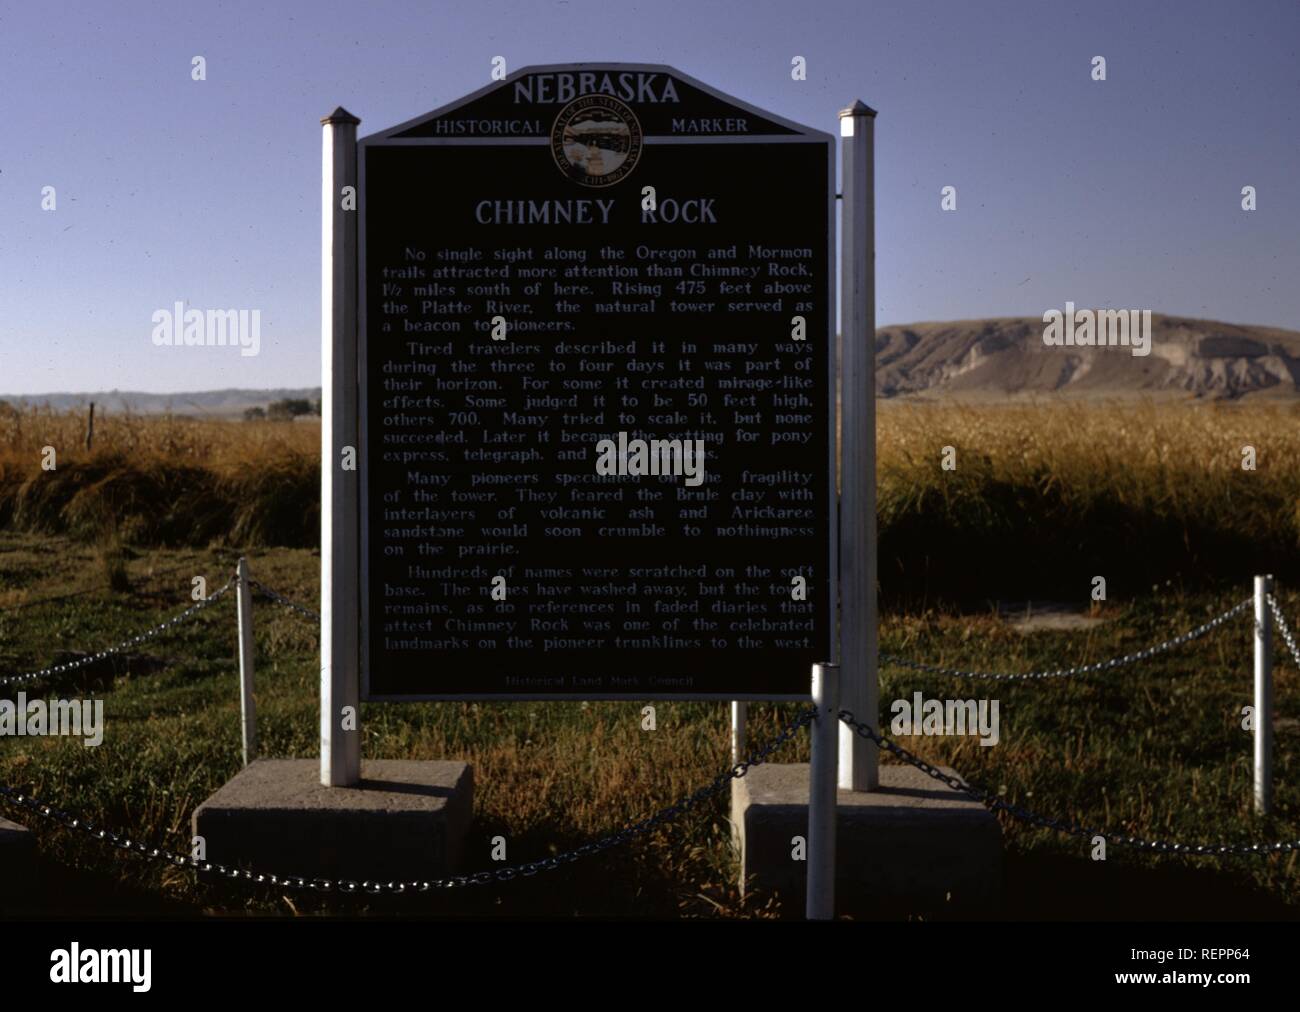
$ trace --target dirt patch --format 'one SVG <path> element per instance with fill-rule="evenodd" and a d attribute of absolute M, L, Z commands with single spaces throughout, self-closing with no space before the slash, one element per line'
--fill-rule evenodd
<path fill-rule="evenodd" d="M 1025 634 L 1040 631 L 1082 631 L 1094 628 L 1109 620 L 1105 617 L 1071 602 L 1029 601 L 1025 602 L 997 602 L 997 613 L 1012 629 Z"/>

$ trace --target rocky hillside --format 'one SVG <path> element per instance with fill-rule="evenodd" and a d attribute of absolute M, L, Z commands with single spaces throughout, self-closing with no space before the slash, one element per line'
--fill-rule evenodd
<path fill-rule="evenodd" d="M 1051 347 L 1044 344 L 1042 318 L 1004 318 L 888 326 L 877 333 L 877 389 L 880 396 L 927 395 L 997 397 L 1063 394 L 1087 397 L 1170 396 L 1217 399 L 1300 398 L 1300 331 L 1152 314 L 1150 355 L 1136 357 L 1128 347 Z"/>

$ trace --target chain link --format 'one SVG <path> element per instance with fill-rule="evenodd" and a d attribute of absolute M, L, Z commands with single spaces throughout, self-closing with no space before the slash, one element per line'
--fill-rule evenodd
<path fill-rule="evenodd" d="M 1259 855 L 1300 850 L 1300 840 L 1255 844 L 1186 844 L 1128 836 L 1091 828 L 1066 820 L 1047 817 L 1002 800 L 990 792 L 972 786 L 959 776 L 947 774 L 904 748 L 878 734 L 869 726 L 857 720 L 850 711 L 841 709 L 837 716 L 860 735 L 936 780 L 979 801 L 992 810 L 1003 811 L 1022 821 L 1069 835 L 1087 838 L 1102 837 L 1106 842 L 1153 852 L 1198 855 Z"/>
<path fill-rule="evenodd" d="M 1300 667 L 1300 650 L 1297 646 L 1297 642 L 1284 617 L 1282 610 L 1274 596 L 1270 593 L 1266 598 L 1274 620 L 1286 643 L 1296 664 Z"/>
<path fill-rule="evenodd" d="M 209 862 L 136 841 L 47 804 L 10 786 L 0 785 L 0 800 L 120 849 L 139 854 L 149 860 L 215 874 L 226 880 L 282 888 L 349 894 L 360 892 L 396 895 L 509 881 L 560 867 L 633 840 L 669 822 L 726 789 L 730 782 L 745 775 L 749 768 L 759 765 L 812 721 L 818 712 L 810 707 L 788 722 L 778 735 L 748 757 L 684 799 L 633 825 L 564 853 L 521 865 L 438 879 L 395 882 L 340 880 L 271 874 Z"/>
<path fill-rule="evenodd" d="M 276 592 L 255 579 L 249 577 L 248 582 L 250 586 L 258 591 L 268 598 L 313 621 L 318 623 L 322 620 L 320 614 L 305 607 Z"/>
<path fill-rule="evenodd" d="M 1068 677 L 1080 674 L 1095 673 L 1114 669 L 1146 659 L 1187 643 L 1219 627 L 1234 617 L 1252 607 L 1254 601 L 1247 599 L 1210 621 L 1179 636 L 1131 654 L 1105 661 L 1062 669 L 1033 671 L 1024 673 L 996 673 L 937 666 L 909 660 L 892 654 L 881 652 L 878 657 L 883 661 L 907 668 L 935 674 L 1002 681 L 1033 680 Z"/>
<path fill-rule="evenodd" d="M 79 659 L 32 672 L 0 678 L 0 685 L 25 684 L 39 679 L 62 674 L 88 666 L 131 647 L 138 645 L 192 618 L 224 596 L 238 581 L 233 577 L 224 585 L 184 611 L 165 621 L 116 645 Z"/>

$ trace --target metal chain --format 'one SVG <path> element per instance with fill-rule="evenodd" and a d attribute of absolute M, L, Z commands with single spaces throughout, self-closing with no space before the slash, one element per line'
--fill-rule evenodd
<path fill-rule="evenodd" d="M 9 786 L 0 785 L 0 799 L 114 846 L 173 866 L 190 867 L 234 881 L 324 892 L 400 894 L 499 882 L 550 870 L 641 837 L 719 793 L 753 766 L 758 765 L 816 717 L 816 709 L 807 709 L 786 725 L 780 734 L 748 758 L 680 802 L 619 831 L 562 854 L 521 865 L 441 879 L 389 882 L 318 879 L 262 873 L 211 863 L 132 840 L 46 804 Z M 1260 844 L 1184 844 L 1112 834 L 1065 820 L 1040 815 L 966 783 L 958 776 L 949 775 L 858 721 L 849 710 L 841 710 L 838 717 L 862 736 L 936 780 L 983 803 L 986 807 L 1040 827 L 1079 837 L 1101 836 L 1108 842 L 1154 852 L 1202 855 L 1258 855 L 1300 849 L 1300 840 Z M 1005 681 L 1053 678 L 1110 670 L 1152 657 L 1204 635 L 1254 605 L 1249 598 L 1206 623 L 1179 636 L 1131 654 L 1105 661 L 1071 668 L 1018 673 L 983 672 L 925 664 L 882 652 L 879 659 L 904 667 L 937 674 Z M 238 582 L 234 577 L 207 598 L 157 626 L 94 655 L 38 671 L 0 679 L 0 685 L 20 683 L 81 668 L 147 640 L 189 619 L 221 598 Z M 319 614 L 289 599 L 250 577 L 247 583 L 267 597 L 314 621 L 322 621 Z M 1294 659 L 1300 666 L 1300 649 L 1273 595 L 1266 596 L 1272 613 Z"/>
<path fill-rule="evenodd" d="M 1025 673 L 996 673 L 945 667 L 913 661 L 885 652 L 878 654 L 881 660 L 903 667 L 936 674 L 1003 681 L 1049 679 L 1110 670 L 1143 660 L 1187 643 L 1215 629 L 1252 606 L 1254 601 L 1248 599 L 1210 621 L 1179 636 L 1131 654 L 1105 661 L 1062 669 L 1033 671 Z"/>
<path fill-rule="evenodd" d="M 521 865 L 439 879 L 396 882 L 341 880 L 270 874 L 209 862 L 136 841 L 51 806 L 10 786 L 0 785 L 0 800 L 86 834 L 97 840 L 152 860 L 180 867 L 190 867 L 205 873 L 214 873 L 227 880 L 282 888 L 351 894 L 359 892 L 396 895 L 508 881 L 518 877 L 528 877 L 544 870 L 553 870 L 642 836 L 721 792 L 733 780 L 743 777 L 750 767 L 759 765 L 815 718 L 817 710 L 808 708 L 788 723 L 778 735 L 750 756 L 683 800 L 617 832 L 561 854 Z"/>
<path fill-rule="evenodd" d="M 1285 620 L 1283 613 L 1275 597 L 1271 593 L 1266 595 L 1268 604 L 1275 622 L 1285 641 L 1297 666 L 1300 666 L 1300 650 L 1297 646 L 1297 642 L 1292 631 Z"/>
<path fill-rule="evenodd" d="M 1070 835 L 1088 838 L 1100 836 L 1107 842 L 1154 852 L 1199 855 L 1259 855 L 1300 850 L 1300 840 L 1258 844 L 1184 844 L 1128 836 L 1086 827 L 1066 820 L 1047 817 L 1002 800 L 992 793 L 972 786 L 959 776 L 945 774 L 941 770 L 893 742 L 876 733 L 870 726 L 858 721 L 849 710 L 840 710 L 838 716 L 860 735 L 936 780 L 979 801 L 991 809 L 1005 812 L 1019 820 Z"/>
<path fill-rule="evenodd" d="M 1023 673 L 993 673 L 944 667 L 917 662 L 885 652 L 879 654 L 880 660 L 911 669 L 938 674 L 1004 681 L 1056 678 L 1110 670 L 1146 659 L 1187 643 L 1217 628 L 1252 606 L 1253 600 L 1247 599 L 1208 622 L 1172 639 L 1134 653 L 1106 661 L 1064 669 L 1046 670 Z M 250 577 L 249 584 L 267 597 L 316 622 L 320 621 L 319 614 L 287 598 Z M 1292 639 L 1287 638 L 1300 664 L 1300 656 Z M 1279 624 L 1287 635 L 1284 624 L 1279 618 Z"/>
<path fill-rule="evenodd" d="M 27 683 L 39 679 L 72 671 L 92 664 L 153 638 L 161 633 L 186 621 L 213 604 L 228 592 L 236 582 L 236 578 L 232 578 L 224 585 L 184 611 L 154 627 L 132 637 L 116 645 L 79 659 L 32 672 L 0 678 L 0 685 Z"/>
<path fill-rule="evenodd" d="M 272 600 L 316 622 L 321 622 L 321 615 L 291 600 L 266 586 L 255 579 L 249 577 L 248 582 L 250 586 Z"/>

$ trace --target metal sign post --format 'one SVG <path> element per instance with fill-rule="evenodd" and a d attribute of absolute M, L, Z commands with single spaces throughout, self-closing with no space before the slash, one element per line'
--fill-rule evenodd
<path fill-rule="evenodd" d="M 360 781 L 358 646 L 358 486 L 355 458 L 359 451 L 357 435 L 357 173 L 356 129 L 360 121 L 340 107 L 323 120 L 322 233 L 321 633 L 321 783 L 327 786 L 351 786 Z M 345 449 L 352 449 L 353 469 L 345 469 Z M 342 723 L 348 707 L 354 723 L 345 731 Z M 351 188 L 351 200 L 346 200 L 345 188 Z"/>
<path fill-rule="evenodd" d="M 840 657 L 844 706 L 878 732 L 879 697 L 877 667 L 875 413 L 874 171 L 873 140 L 875 111 L 859 101 L 840 113 L 842 187 L 841 230 L 842 440 L 840 514 Z M 847 790 L 870 791 L 879 787 L 878 748 L 843 725 L 839 732 L 839 785 Z"/>

